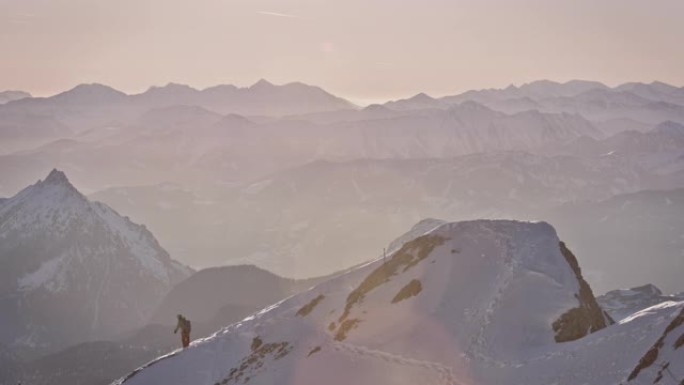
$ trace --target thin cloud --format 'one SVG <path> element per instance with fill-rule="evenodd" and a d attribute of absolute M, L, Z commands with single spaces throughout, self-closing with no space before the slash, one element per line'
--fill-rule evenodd
<path fill-rule="evenodd" d="M 288 18 L 302 18 L 296 15 L 282 13 L 267 11 L 259 11 L 256 13 L 263 15 L 279 17 Z"/>

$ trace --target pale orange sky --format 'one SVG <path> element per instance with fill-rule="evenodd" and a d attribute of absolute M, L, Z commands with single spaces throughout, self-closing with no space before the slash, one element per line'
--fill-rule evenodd
<path fill-rule="evenodd" d="M 544 78 L 563 82 L 572 78 L 598 80 L 613 85 L 628 81 L 663 81 L 679 86 L 684 86 L 684 0 L 671 0 L 279 0 L 0 0 L 0 89 L 22 89 L 37 95 L 50 95 L 82 83 L 99 82 L 129 93 L 142 92 L 150 86 L 176 82 L 200 88 L 222 83 L 246 86 L 263 77 L 277 84 L 295 81 L 318 85 L 335 94 L 360 102 L 399 98 L 422 92 L 437 96 L 473 89 L 507 86 Z"/>

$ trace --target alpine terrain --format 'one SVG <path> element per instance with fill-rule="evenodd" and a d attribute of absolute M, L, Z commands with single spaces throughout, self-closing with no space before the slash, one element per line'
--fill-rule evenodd
<path fill-rule="evenodd" d="M 504 220 L 478 220 L 443 224 L 402 244 L 396 251 L 267 308 L 246 319 L 221 330 L 209 338 L 196 341 L 186 350 L 173 351 L 119 380 L 114 384 L 322 384 L 591 384 L 652 383 L 655 370 L 652 349 L 657 349 L 673 362 L 679 345 L 683 302 L 668 302 L 640 312 L 616 325 L 599 306 L 572 252 L 561 242 L 552 226 L 543 222 L 520 222 Z M 632 375 L 638 365 L 640 372 Z"/>
<path fill-rule="evenodd" d="M 54 169 L 46 178 L 24 189 L 11 198 L 0 201 L 0 323 L 0 344 L 10 346 L 13 350 L 40 353 L 52 351 L 75 343 L 106 338 L 142 326 L 172 285 L 189 276 L 193 270 L 171 259 L 146 228 L 120 216 L 106 205 L 90 201 L 77 191 L 62 172 Z"/>

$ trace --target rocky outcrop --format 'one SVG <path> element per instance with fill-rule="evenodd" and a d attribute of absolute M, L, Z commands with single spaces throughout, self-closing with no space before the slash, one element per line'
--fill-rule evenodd
<path fill-rule="evenodd" d="M 580 286 L 579 293 L 575 294 L 580 306 L 570 309 L 553 322 L 552 326 L 555 333 L 555 342 L 563 342 L 575 340 L 602 329 L 613 322 L 603 311 L 597 302 L 590 287 L 583 277 L 578 263 L 576 258 L 562 241 L 559 245 L 562 254 L 574 272 Z"/>
<path fill-rule="evenodd" d="M 682 309 L 666 328 L 663 334 L 641 359 L 629 376 L 627 381 L 631 381 L 637 378 L 641 372 L 655 364 L 657 360 L 660 360 L 661 351 L 666 345 L 665 341 L 670 333 L 684 324 L 684 309 Z M 663 372 L 669 368 L 671 362 L 662 360 L 659 364 L 659 370 L 657 371 L 656 378 L 653 383 L 659 383 L 663 376 Z M 677 350 L 682 346 L 677 343 L 684 337 L 683 333 L 673 344 L 671 349 Z"/>
<path fill-rule="evenodd" d="M 410 281 L 407 285 L 402 288 L 392 300 L 393 304 L 409 298 L 418 295 L 422 290 L 422 285 L 419 280 L 413 279 L 415 280 Z"/>

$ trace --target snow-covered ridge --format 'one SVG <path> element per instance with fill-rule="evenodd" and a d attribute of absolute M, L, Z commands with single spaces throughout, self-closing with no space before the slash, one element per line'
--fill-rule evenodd
<path fill-rule="evenodd" d="M 671 321 L 669 316 L 657 311 L 660 322 L 650 313 L 629 323 L 602 328 L 585 328 L 577 341 L 559 343 L 553 325 L 573 308 L 583 312 L 581 274 L 564 252 L 554 229 L 546 223 L 480 220 L 445 224 L 406 243 L 397 251 L 270 307 L 203 340 L 195 341 L 188 350 L 172 352 L 115 383 L 138 384 L 231 384 L 235 383 L 270 384 L 320 383 L 427 384 L 538 384 L 617 383 L 623 379 L 646 347 L 658 338 L 660 323 Z M 602 365 L 609 360 L 620 364 L 599 374 L 590 368 Z M 620 344 L 634 344 L 633 349 L 608 356 Z M 590 316 L 590 312 L 584 312 L 581 316 L 570 319 L 571 324 Z M 648 322 L 655 330 L 634 331 Z"/>

